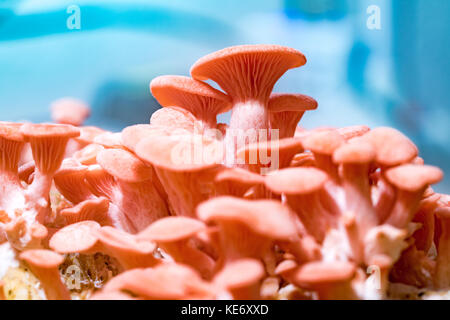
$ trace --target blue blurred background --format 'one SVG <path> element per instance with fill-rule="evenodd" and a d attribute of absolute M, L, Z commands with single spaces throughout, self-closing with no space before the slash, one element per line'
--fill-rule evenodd
<path fill-rule="evenodd" d="M 450 0 L 235 0 L 221 1 L 199 0 L 111 0 L 107 1 L 23 0 L 0 0 L 0 120 L 49 121 L 49 105 L 53 100 L 66 96 L 79 98 L 89 103 L 94 110 L 89 122 L 115 131 L 133 123 L 147 123 L 151 113 L 159 107 L 149 92 L 148 85 L 151 79 L 162 74 L 188 74 L 190 67 L 200 56 L 227 46 L 250 43 L 272 43 L 293 47 L 303 52 L 309 60 L 306 66 L 288 72 L 277 84 L 275 91 L 299 92 L 314 96 L 320 104 L 317 111 L 307 113 L 301 123 L 306 128 L 363 124 L 371 126 L 393 126 L 408 135 L 419 147 L 426 162 L 442 167 L 448 176 L 436 189 L 450 194 L 450 92 L 449 88 L 450 28 Z M 368 29 L 367 22 L 373 12 L 367 9 L 374 4 L 379 7 L 381 29 Z M 74 12 L 69 10 L 74 4 L 80 8 L 80 29 L 68 29 L 67 20 Z M 230 115 L 225 114 L 219 119 L 225 122 Z"/>

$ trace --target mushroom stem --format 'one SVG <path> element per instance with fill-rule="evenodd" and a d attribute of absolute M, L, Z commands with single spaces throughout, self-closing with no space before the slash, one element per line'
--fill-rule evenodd
<path fill-rule="evenodd" d="M 21 253 L 20 258 L 27 262 L 32 272 L 39 278 L 41 285 L 44 290 L 48 300 L 71 300 L 70 294 L 67 288 L 63 283 L 61 279 L 58 267 L 63 261 L 63 257 L 56 253 L 48 250 L 29 250 Z"/>
<path fill-rule="evenodd" d="M 440 223 L 441 233 L 438 242 L 438 252 L 437 256 L 435 273 L 434 278 L 434 283 L 435 287 L 442 289 L 443 288 L 450 287 L 450 207 L 444 207 L 436 210 L 436 215 L 438 218 Z"/>

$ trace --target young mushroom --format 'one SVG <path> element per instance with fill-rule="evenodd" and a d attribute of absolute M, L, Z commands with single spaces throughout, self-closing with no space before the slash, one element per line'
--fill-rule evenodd
<path fill-rule="evenodd" d="M 272 93 L 269 100 L 268 107 L 270 114 L 269 119 L 271 131 L 280 130 L 278 135 L 280 139 L 285 138 L 289 138 L 294 136 L 297 125 L 306 111 L 316 109 L 318 105 L 316 100 L 308 96 L 300 94 L 276 93 Z"/>
<path fill-rule="evenodd" d="M 211 79 L 217 83 L 230 97 L 233 105 L 229 128 L 226 134 L 227 165 L 234 165 L 234 152 L 248 143 L 257 142 L 268 138 L 269 122 L 269 110 L 268 106 L 270 94 L 276 82 L 284 73 L 290 69 L 302 66 L 306 63 L 306 59 L 302 53 L 291 48 L 274 45 L 242 45 L 223 49 L 205 56 L 196 61 L 191 70 L 191 75 L 194 79 L 201 80 Z M 236 135 L 245 135 L 244 144 L 236 146 Z"/>
<path fill-rule="evenodd" d="M 69 300 L 71 299 L 69 291 L 62 281 L 61 278 L 58 267 L 62 263 L 64 259 L 61 255 L 49 250 L 39 250 L 29 250 L 25 251 L 20 254 L 20 259 L 26 261 L 32 272 L 39 280 L 48 300 Z"/>
<path fill-rule="evenodd" d="M 161 248 L 172 257 L 174 261 L 191 266 L 194 269 L 198 271 L 201 276 L 207 279 L 211 277 L 215 264 L 214 260 L 209 256 L 197 248 L 192 240 L 200 232 L 206 230 L 207 226 L 202 222 L 196 219 L 178 216 L 179 217 L 168 217 L 160 219 L 141 231 L 137 236 L 138 239 L 156 242 L 160 248 Z"/>
<path fill-rule="evenodd" d="M 219 239 L 221 251 L 221 255 L 217 264 L 217 269 L 239 259 L 244 258 L 251 258 L 260 259 L 265 262 L 268 272 L 272 274 L 275 267 L 275 258 L 273 250 L 273 246 L 276 241 L 288 241 L 296 237 L 296 229 L 292 217 L 292 213 L 288 208 L 277 201 L 271 200 L 245 200 L 232 197 L 223 196 L 214 198 L 200 204 L 197 208 L 197 214 L 199 218 L 206 222 L 216 224 L 219 229 Z"/>
<path fill-rule="evenodd" d="M 90 116 L 91 111 L 89 106 L 83 102 L 77 99 L 67 97 L 67 98 L 58 99 L 51 104 L 51 116 L 54 122 L 61 124 L 66 124 L 75 126 L 79 126 L 83 124 L 86 119 Z"/>
<path fill-rule="evenodd" d="M 217 125 L 216 118 L 218 114 L 226 112 L 231 108 L 230 98 L 218 90 L 203 82 L 182 76 L 160 76 L 152 80 L 150 84 L 150 88 L 153 95 L 160 104 L 164 107 L 171 107 L 175 106 L 188 110 L 200 123 L 200 127 L 203 129 L 201 133 L 206 133 L 211 129 L 215 130 Z M 215 135 L 215 131 L 211 132 Z"/>

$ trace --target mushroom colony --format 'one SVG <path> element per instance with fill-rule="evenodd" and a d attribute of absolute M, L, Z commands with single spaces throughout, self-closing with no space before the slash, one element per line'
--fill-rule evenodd
<path fill-rule="evenodd" d="M 191 76 L 160 76 L 150 82 L 151 93 L 163 107 L 151 115 L 150 123 L 132 125 L 116 133 L 83 124 L 90 113 L 89 107 L 77 100 L 67 98 L 55 101 L 52 107 L 53 124 L 0 122 L 0 299 L 20 298 L 20 285 L 29 285 L 27 298 L 48 299 L 390 299 L 395 285 L 442 293 L 450 288 L 450 196 L 434 192 L 430 186 L 440 181 L 444 174 L 439 168 L 424 164 L 414 143 L 397 130 L 388 127 L 370 128 L 364 125 L 340 128 L 327 127 L 307 130 L 297 126 L 304 113 L 319 106 L 313 98 L 300 94 L 272 92 L 275 83 L 286 71 L 306 64 L 306 57 L 295 49 L 274 45 L 243 45 L 223 49 L 200 58 L 190 69 Z M 217 115 L 232 110 L 229 124 L 217 123 Z M 218 84 L 220 91 L 207 82 Z"/>

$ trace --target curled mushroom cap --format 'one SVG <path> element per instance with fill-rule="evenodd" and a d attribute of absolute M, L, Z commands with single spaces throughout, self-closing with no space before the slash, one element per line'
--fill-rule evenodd
<path fill-rule="evenodd" d="M 218 172 L 214 179 L 216 187 L 216 190 L 219 195 L 229 195 L 239 197 L 243 197 L 250 188 L 255 187 L 261 187 L 264 183 L 264 178 L 260 175 L 241 168 L 225 168 Z"/>
<path fill-rule="evenodd" d="M 53 250 L 62 254 L 73 253 L 95 253 L 100 248 L 98 245 L 98 238 L 96 231 L 100 228 L 100 224 L 94 221 L 82 221 L 77 223 L 71 224 L 61 229 L 54 233 L 49 242 L 49 247 Z"/>
<path fill-rule="evenodd" d="M 375 159 L 376 153 L 374 149 L 371 144 L 355 143 L 349 143 L 343 145 L 336 150 L 333 155 L 334 162 L 339 163 L 368 163 Z"/>
<path fill-rule="evenodd" d="M 82 125 L 85 120 L 90 116 L 90 107 L 82 101 L 77 99 L 71 98 L 64 98 L 54 101 L 51 105 L 51 114 L 52 118 L 56 123 L 73 125 L 78 126 Z"/>
<path fill-rule="evenodd" d="M 276 45 L 242 45 L 223 49 L 200 58 L 191 68 L 191 74 L 194 79 L 203 80 L 210 79 L 218 83 L 221 88 L 230 95 L 233 101 L 245 101 L 250 99 L 263 100 L 267 100 L 272 89 L 276 81 L 289 69 L 299 67 L 306 63 L 306 59 L 302 53 L 294 49 Z"/>
<path fill-rule="evenodd" d="M 303 111 L 312 110 L 316 109 L 318 105 L 316 100 L 306 95 L 301 94 L 279 93 L 271 93 L 268 107 L 270 112 L 276 112 L 274 113 L 289 111 Z"/>
<path fill-rule="evenodd" d="M 260 289 L 261 281 L 265 274 L 264 266 L 258 260 L 252 259 L 240 259 L 229 264 L 219 273 L 214 278 L 214 283 L 220 287 L 229 291 L 234 299 L 239 300 L 252 300 L 260 298 Z"/>
<path fill-rule="evenodd" d="M 435 184 L 441 180 L 443 176 L 443 172 L 439 168 L 432 166 L 426 165 L 422 165 L 406 164 L 390 169 L 386 172 L 386 176 L 391 183 L 401 190 L 405 190 L 410 192 L 414 192 L 419 190 L 431 184 Z"/>
<path fill-rule="evenodd" d="M 102 166 L 103 169 L 111 175 L 120 179 L 121 180 L 129 182 L 139 182 L 152 179 L 152 168 L 147 166 L 140 160 L 128 151 L 121 149 L 104 149 L 98 153 L 97 158 L 98 163 Z"/>
<path fill-rule="evenodd" d="M 91 192 L 87 189 L 87 185 L 85 181 L 85 174 L 89 167 L 82 165 L 77 161 L 69 158 L 64 160 L 62 164 L 60 169 L 55 173 L 54 178 L 55 185 L 58 190 L 66 199 L 75 204 L 77 204 L 92 197 Z"/>
<path fill-rule="evenodd" d="M 74 140 L 78 142 L 81 145 L 85 145 L 92 144 L 94 141 L 95 137 L 96 137 L 106 132 L 106 131 L 100 128 L 93 126 L 84 126 L 79 128 L 80 130 L 80 136 L 74 138 Z"/>
<path fill-rule="evenodd" d="M 21 127 L 21 131 L 26 141 L 30 143 L 32 148 L 33 156 L 36 166 L 43 174 L 52 173 L 58 169 L 63 159 L 65 149 L 68 139 L 79 136 L 80 132 L 78 128 L 68 125 L 38 124 L 25 124 Z"/>
<path fill-rule="evenodd" d="M 199 205 L 197 209 L 197 213 L 200 218 L 205 221 L 211 221 L 236 222 L 245 225 L 256 233 L 275 239 L 288 239 L 297 233 L 291 222 L 291 214 L 288 208 L 282 205 L 280 202 L 272 200 L 245 200 L 237 198 L 225 196 L 221 196 L 209 200 Z"/>
<path fill-rule="evenodd" d="M 94 138 L 93 142 L 102 146 L 106 148 L 123 148 L 122 141 L 121 133 L 119 132 L 114 133 L 112 132 L 105 132 L 98 135 Z"/>
<path fill-rule="evenodd" d="M 288 168 L 277 171 L 267 176 L 265 180 L 266 186 L 271 190 L 277 193 L 292 194 L 307 194 L 318 190 L 323 187 L 323 186 L 328 179 L 328 176 L 321 170 L 311 167 L 305 168 Z"/>
<path fill-rule="evenodd" d="M 186 132 L 194 132 L 196 125 L 196 118 L 192 113 L 185 109 L 178 107 L 173 106 L 159 109 L 153 113 L 150 119 L 150 124 L 157 127 L 161 127 L 160 131 L 161 130 L 172 132 L 171 134 L 186 134 Z"/>
<path fill-rule="evenodd" d="M 354 125 L 356 126 L 352 126 L 340 128 L 337 129 L 339 133 L 347 141 L 353 138 L 361 136 L 370 131 L 370 127 L 363 125 Z"/>
<path fill-rule="evenodd" d="M 99 152 L 104 149 L 104 147 L 98 144 L 90 144 L 77 151 L 73 154 L 73 158 L 80 162 L 81 164 L 86 165 L 92 165 L 97 163 L 96 159 Z"/>
<path fill-rule="evenodd" d="M 367 139 L 373 144 L 376 151 L 376 161 L 383 166 L 393 166 L 408 162 L 415 158 L 417 156 L 418 152 L 417 148 L 408 138 L 398 131 L 392 128 L 385 127 L 382 127 L 371 130 L 361 137 L 362 138 Z"/>
<path fill-rule="evenodd" d="M 224 113 L 230 109 L 231 105 L 229 97 L 205 83 L 194 79 L 182 76 L 172 76 L 168 75 L 158 77 L 152 80 L 150 86 L 152 94 L 163 107 L 174 106 L 180 107 L 187 110 L 191 113 L 199 120 L 204 121 L 209 127 L 214 127 L 216 123 L 216 118 L 217 114 Z"/>
<path fill-rule="evenodd" d="M 151 241 L 162 242 L 170 242 L 188 238 L 196 234 L 197 233 L 206 229 L 206 225 L 202 222 L 198 220 L 186 217 L 166 217 L 156 221 L 144 230 L 139 233 L 139 238 L 144 239 Z"/>
<path fill-rule="evenodd" d="M 86 220 L 90 220 L 95 221 L 103 225 L 107 225 L 111 223 L 108 217 L 109 201 L 105 198 L 100 197 L 95 199 L 86 200 L 80 203 L 73 207 L 61 210 L 60 215 L 65 218 L 67 224 L 70 224 Z"/>
<path fill-rule="evenodd" d="M 70 295 L 68 290 L 62 282 L 60 276 L 58 268 L 64 259 L 63 256 L 49 250 L 35 249 L 37 250 L 28 250 L 21 253 L 20 258 L 26 261 L 33 273 L 38 277 L 45 292 L 48 300 L 70 300 Z"/>
<path fill-rule="evenodd" d="M 121 135 L 122 139 L 122 144 L 128 149 L 134 152 L 136 147 L 139 142 L 152 135 L 161 135 L 165 134 L 168 135 L 170 134 L 170 130 L 166 128 L 158 126 L 147 124 L 137 124 L 124 128 Z"/>
<path fill-rule="evenodd" d="M 241 160 L 250 171 L 260 174 L 266 174 L 271 171 L 277 170 L 283 168 L 288 167 L 295 154 L 303 151 L 303 148 L 301 140 L 296 138 L 286 138 L 278 140 L 273 139 L 270 141 L 264 141 L 257 143 L 250 144 L 238 150 L 236 154 L 237 159 Z"/>

